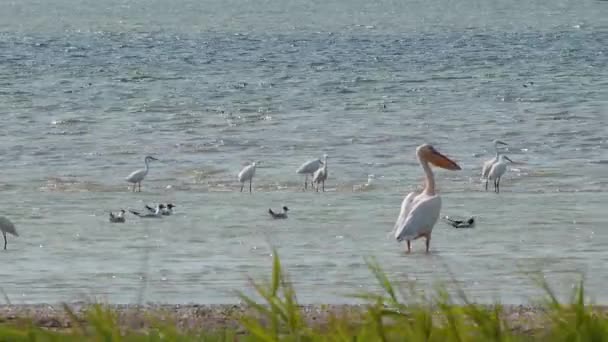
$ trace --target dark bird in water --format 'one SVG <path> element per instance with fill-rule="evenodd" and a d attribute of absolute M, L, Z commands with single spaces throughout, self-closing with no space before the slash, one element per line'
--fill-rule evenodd
<path fill-rule="evenodd" d="M 289 216 L 287 216 L 287 211 L 289 211 L 288 207 L 284 206 L 283 207 L 283 212 L 281 213 L 276 213 L 271 209 L 268 210 L 268 213 L 275 219 L 285 219 Z"/>
<path fill-rule="evenodd" d="M 109 217 L 109 221 L 112 223 L 124 223 L 125 221 L 125 211 L 126 210 L 122 209 L 116 214 L 115 214 L 112 212 L 110 212 Z"/>
<path fill-rule="evenodd" d="M 473 228 L 475 221 L 473 217 L 472 217 L 467 220 L 458 220 L 452 219 L 448 217 L 445 217 L 446 222 L 455 228 Z"/>
<path fill-rule="evenodd" d="M 154 213 L 150 213 L 144 214 L 133 210 L 129 210 L 131 213 L 142 218 L 162 218 L 162 213 L 165 207 L 163 204 L 159 204 L 155 210 L 155 212 Z"/>
<path fill-rule="evenodd" d="M 161 214 L 165 216 L 168 216 L 173 214 L 173 208 L 177 206 L 173 205 L 175 204 L 169 203 L 165 205 L 161 211 Z M 156 212 L 156 208 L 151 207 L 147 205 L 145 206 L 151 214 Z"/>

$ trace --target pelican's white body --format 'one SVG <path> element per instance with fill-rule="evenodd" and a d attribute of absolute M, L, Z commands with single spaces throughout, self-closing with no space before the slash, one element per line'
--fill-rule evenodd
<path fill-rule="evenodd" d="M 432 232 L 434 226 L 439 219 L 441 208 L 441 199 L 438 194 L 430 195 L 424 192 L 420 193 L 412 192 L 406 196 L 402 204 L 400 213 L 394 228 L 396 241 L 410 240 L 414 240 L 424 234 Z"/>

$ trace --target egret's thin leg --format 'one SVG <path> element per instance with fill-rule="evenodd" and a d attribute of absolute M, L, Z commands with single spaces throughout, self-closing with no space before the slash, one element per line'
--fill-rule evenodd
<path fill-rule="evenodd" d="M 410 240 L 406 240 L 407 249 L 407 253 L 411 253 L 411 242 Z"/>
<path fill-rule="evenodd" d="M 499 193 L 500 189 L 499 191 L 500 185 L 500 178 L 501 180 L 500 176 L 497 180 L 497 193 Z"/>
<path fill-rule="evenodd" d="M 486 178 L 485 187 L 485 191 L 489 190 L 488 189 L 488 178 Z"/>
<path fill-rule="evenodd" d="M 8 249 L 7 248 L 7 241 L 6 232 L 3 231 L 4 243 L 4 250 Z"/>
<path fill-rule="evenodd" d="M 244 185 L 244 181 L 241 185 L 240 192 L 243 192 Z"/>
<path fill-rule="evenodd" d="M 307 188 L 307 182 L 308 184 L 307 179 L 308 175 L 306 173 L 305 175 L 304 190 L 305 192 Z"/>
<path fill-rule="evenodd" d="M 250 179 L 250 181 L 249 188 L 251 194 L 252 191 L 252 179 Z"/>
<path fill-rule="evenodd" d="M 429 253 L 430 244 L 431 236 L 432 235 L 429 234 L 425 235 L 426 241 L 425 239 L 426 247 L 426 253 Z"/>
<path fill-rule="evenodd" d="M 323 180 L 322 184 L 322 188 L 323 192 L 325 192 L 325 188 L 324 185 L 325 181 Z"/>
<path fill-rule="evenodd" d="M 141 182 L 139 182 L 138 185 L 138 192 L 141 192 Z"/>

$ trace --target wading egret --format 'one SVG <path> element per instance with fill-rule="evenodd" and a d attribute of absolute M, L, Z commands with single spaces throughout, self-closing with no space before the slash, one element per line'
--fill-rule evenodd
<path fill-rule="evenodd" d="M 425 237 L 426 241 L 426 251 L 428 254 L 430 243 L 432 230 L 439 217 L 441 208 L 441 199 L 435 190 L 435 179 L 429 163 L 448 170 L 461 170 L 460 166 L 455 162 L 440 153 L 432 146 L 428 144 L 422 144 L 416 150 L 416 155 L 425 173 L 425 185 L 421 193 L 413 192 L 407 195 L 402 203 L 401 210 L 393 230 L 396 240 L 400 242 L 406 239 L 407 245 L 407 253 L 411 252 L 411 240 L 415 240 L 421 237 Z"/>
<path fill-rule="evenodd" d="M 141 183 L 147 174 L 149 170 L 149 162 L 152 160 L 159 160 L 151 156 L 146 156 L 144 160 L 145 162 L 145 167 L 144 169 L 140 169 L 133 172 L 128 176 L 126 177 L 126 181 L 132 183 L 133 183 L 133 193 L 135 190 L 136 185 L 138 185 L 138 188 L 140 192 L 141 190 Z"/>
<path fill-rule="evenodd" d="M 494 163 L 488 174 L 488 179 L 495 181 L 494 182 L 494 191 L 499 194 L 500 183 L 501 177 L 506 173 L 507 169 L 507 161 L 514 163 L 511 159 L 504 155 L 500 155 L 498 162 Z"/>
<path fill-rule="evenodd" d="M 283 211 L 282 213 L 276 213 L 271 209 L 268 210 L 268 213 L 275 219 L 285 219 L 289 216 L 287 216 L 287 211 L 288 213 L 289 209 L 287 206 L 284 206 L 282 207 Z"/>
<path fill-rule="evenodd" d="M 238 175 L 238 179 L 241 184 L 241 188 L 240 190 L 242 193 L 244 186 L 245 182 L 249 181 L 249 191 L 251 194 L 252 190 L 252 180 L 255 175 L 256 167 L 256 165 L 260 163 L 261 162 L 254 162 L 249 165 L 245 167 L 240 171 Z"/>
<path fill-rule="evenodd" d="M 498 161 L 500 154 L 499 148 L 498 150 L 499 145 L 508 145 L 508 144 L 499 140 L 495 140 L 493 141 L 494 149 L 496 154 L 495 157 L 485 162 L 484 163 L 482 168 L 481 177 L 482 180 L 485 180 L 485 189 L 487 192 L 488 188 L 488 174 L 494 163 Z"/>
<path fill-rule="evenodd" d="M 316 190 L 318 193 L 319 189 L 319 183 L 322 183 L 322 188 L 323 192 L 325 191 L 324 184 L 328 176 L 327 161 L 328 154 L 324 154 L 324 159 L 322 167 L 321 167 L 313 174 L 313 178 L 312 183 L 315 184 L 316 182 Z"/>
<path fill-rule="evenodd" d="M 2 232 L 4 239 L 4 250 L 8 249 L 7 248 L 7 239 L 6 234 L 8 233 L 13 235 L 17 237 L 19 236 L 14 225 L 8 218 L 0 216 L 0 229 Z"/>
<path fill-rule="evenodd" d="M 306 162 L 301 165 L 296 171 L 297 174 L 301 174 L 305 175 L 304 190 L 308 189 L 307 188 L 308 180 L 308 174 L 313 175 L 323 164 L 323 162 L 319 159 L 314 159 Z M 312 182 L 311 185 L 312 187 Z"/>

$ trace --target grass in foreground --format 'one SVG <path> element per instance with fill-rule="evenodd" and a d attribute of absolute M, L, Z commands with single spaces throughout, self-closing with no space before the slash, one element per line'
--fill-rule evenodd
<path fill-rule="evenodd" d="M 261 303 L 241 293 L 240 298 L 250 309 L 238 318 L 242 329 L 224 327 L 210 331 L 197 331 L 178 329 L 177 324 L 149 317 L 145 329 L 128 328 L 119 322 L 118 313 L 102 305 L 92 305 L 82 318 L 67 306 L 63 307 L 70 320 L 70 328 L 54 331 L 36 326 L 30 321 L 6 324 L 0 323 L 0 341 L 463 341 L 608 341 L 608 317 L 584 302 L 584 289 L 582 281 L 575 291 L 571 302 L 566 305 L 559 302 L 549 286 L 544 281 L 540 283 L 547 295 L 541 311 L 529 323 L 532 328 L 522 329 L 522 322 L 517 322 L 517 327 L 501 305 L 485 306 L 470 303 L 463 293 L 458 295 L 458 305 L 445 289 L 438 289 L 431 299 L 422 299 L 412 293 L 404 293 L 391 282 L 376 262 L 368 259 L 368 266 L 382 288 L 382 293 L 364 293 L 356 296 L 368 303 L 359 310 L 331 313 L 320 322 L 307 319 L 297 301 L 296 293 L 287 276 L 282 270 L 279 258 L 274 252 L 272 277 L 264 282 L 251 282 L 262 301 Z M 407 302 L 400 298 L 409 298 Z"/>

